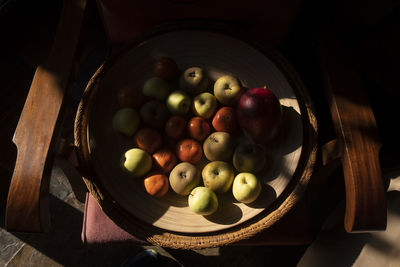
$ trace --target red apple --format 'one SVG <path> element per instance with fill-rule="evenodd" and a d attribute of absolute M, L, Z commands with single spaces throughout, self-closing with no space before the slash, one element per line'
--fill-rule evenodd
<path fill-rule="evenodd" d="M 211 128 L 209 124 L 204 118 L 200 117 L 194 117 L 189 121 L 188 126 L 188 132 L 190 136 L 194 139 L 198 141 L 203 141 L 211 132 Z"/>
<path fill-rule="evenodd" d="M 243 131 L 247 138 L 256 143 L 264 144 L 270 141 L 278 134 L 282 120 L 282 109 L 279 101 L 273 92 L 266 88 L 254 88 L 247 91 L 240 98 L 237 107 L 237 116 L 240 127 Z"/>
<path fill-rule="evenodd" d="M 179 142 L 176 147 L 176 154 L 179 159 L 184 162 L 188 162 L 194 164 L 198 162 L 201 158 L 203 153 L 202 148 L 199 142 L 196 141 L 191 139 L 186 139 Z"/>
<path fill-rule="evenodd" d="M 161 145 L 162 141 L 162 137 L 161 136 L 156 130 L 149 128 L 140 128 L 136 133 L 134 137 L 134 139 L 138 147 L 151 154 L 155 152 Z"/>
<path fill-rule="evenodd" d="M 168 57 L 161 57 L 155 62 L 154 67 L 154 73 L 159 77 L 165 80 L 170 81 L 174 80 L 175 79 L 179 76 L 179 69 L 177 63 L 172 59 Z"/>
<path fill-rule="evenodd" d="M 177 116 L 173 116 L 168 119 L 165 125 L 165 132 L 167 136 L 175 140 L 183 139 L 185 137 L 186 131 L 186 121 L 183 117 L 179 116 L 175 115 Z"/>
<path fill-rule="evenodd" d="M 219 132 L 227 132 L 232 134 L 236 132 L 237 128 L 237 125 L 235 111 L 233 108 L 229 107 L 222 107 L 222 108 L 218 110 L 214 117 L 212 121 L 212 124 L 215 130 Z"/>
<path fill-rule="evenodd" d="M 125 108 L 123 107 L 136 108 L 140 108 L 141 105 L 145 102 L 146 98 L 142 93 L 141 90 L 136 88 L 132 86 L 123 86 L 118 90 L 117 97 L 117 101 L 120 107 Z"/>
<path fill-rule="evenodd" d="M 161 149 L 159 150 L 153 154 L 152 159 L 153 157 L 153 170 L 159 171 L 163 173 L 167 173 L 170 172 L 175 165 L 177 161 L 176 157 L 174 153 L 166 149 Z"/>

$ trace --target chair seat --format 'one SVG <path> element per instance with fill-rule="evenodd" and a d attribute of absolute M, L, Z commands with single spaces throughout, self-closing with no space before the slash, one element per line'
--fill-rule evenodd
<path fill-rule="evenodd" d="M 305 201 L 300 201 L 296 207 L 279 222 L 275 225 L 251 238 L 237 242 L 231 245 L 305 245 L 310 244 L 313 240 L 307 206 Z M 86 198 L 82 231 L 82 241 L 86 244 L 122 243 L 130 243 L 140 245 L 150 245 L 148 242 L 132 235 L 121 228 L 112 221 L 102 210 L 90 193 L 87 193 Z"/>

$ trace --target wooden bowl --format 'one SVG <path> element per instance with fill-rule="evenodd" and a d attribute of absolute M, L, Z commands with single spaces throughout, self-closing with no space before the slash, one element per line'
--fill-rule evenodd
<path fill-rule="evenodd" d="M 263 52 L 248 43 L 223 33 L 198 29 L 178 29 L 154 33 L 138 41 L 119 55 L 109 59 L 100 67 L 87 86 L 76 117 L 75 134 L 76 144 L 79 148 L 81 160 L 86 168 L 85 181 L 90 191 L 108 216 L 124 229 L 137 236 L 158 245 L 183 248 L 196 248 L 223 245 L 251 236 L 277 222 L 299 199 L 311 175 L 316 152 L 316 123 L 308 96 L 300 80 L 291 67 L 275 52 L 268 50 Z M 153 198 L 144 191 L 142 179 L 134 179 L 123 173 L 120 168 L 120 158 L 123 153 L 134 146 L 133 139 L 122 136 L 112 130 L 112 117 L 117 110 L 116 95 L 119 88 L 126 85 L 132 85 L 141 89 L 145 80 L 154 76 L 153 69 L 154 61 L 161 56 L 168 56 L 174 59 L 182 70 L 194 66 L 202 67 L 213 82 L 224 74 L 234 75 L 247 88 L 267 86 L 277 95 L 283 107 L 284 117 L 284 124 L 277 139 L 267 146 L 267 165 L 258 177 L 263 185 L 262 193 L 256 202 L 248 205 L 236 202 L 230 192 L 218 196 L 220 208 L 213 215 L 207 216 L 198 215 L 189 210 L 186 197 L 179 196 L 171 191 L 161 199 Z"/>

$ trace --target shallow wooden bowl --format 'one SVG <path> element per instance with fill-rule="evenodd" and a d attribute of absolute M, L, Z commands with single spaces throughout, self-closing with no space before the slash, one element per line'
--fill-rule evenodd
<path fill-rule="evenodd" d="M 117 56 L 106 61 L 95 74 L 86 89 L 77 114 L 75 137 L 87 174 L 85 180 L 89 189 L 109 217 L 126 230 L 157 245 L 185 248 L 197 248 L 227 244 L 255 234 L 259 231 L 270 226 L 281 218 L 299 199 L 311 175 L 316 152 L 316 124 L 309 99 L 298 77 L 288 64 L 275 52 L 268 50 L 262 52 L 251 45 L 229 35 L 214 31 L 181 29 L 159 32 L 139 41 Z M 256 202 L 249 205 L 237 203 L 230 192 L 219 195 L 219 209 L 213 215 L 203 216 L 195 214 L 189 210 L 186 197 L 179 196 L 171 191 L 161 199 L 153 198 L 144 191 L 142 179 L 134 179 L 120 171 L 120 159 L 123 152 L 135 146 L 132 138 L 127 138 L 112 131 L 112 118 L 117 109 L 116 96 L 118 89 L 126 85 L 132 85 L 141 89 L 145 80 L 153 76 L 153 63 L 159 56 L 168 56 L 175 59 L 181 69 L 193 66 L 198 66 L 204 68 L 212 82 L 225 74 L 230 74 L 238 78 L 246 88 L 268 86 L 278 97 L 283 107 L 284 123 L 278 138 L 266 146 L 267 165 L 258 176 L 263 185 L 262 193 Z"/>

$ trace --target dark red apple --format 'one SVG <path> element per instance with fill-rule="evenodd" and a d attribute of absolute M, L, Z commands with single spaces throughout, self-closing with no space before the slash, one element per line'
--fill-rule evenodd
<path fill-rule="evenodd" d="M 177 64 L 172 58 L 166 57 L 161 57 L 155 62 L 154 69 L 154 73 L 159 77 L 163 79 L 168 81 L 172 81 L 178 77 L 179 75 L 179 69 Z"/>
<path fill-rule="evenodd" d="M 266 88 L 254 88 L 247 91 L 240 98 L 237 107 L 237 117 L 240 127 L 246 136 L 248 138 L 255 143 L 265 144 L 273 139 L 278 134 L 282 121 L 282 109 L 279 101 L 273 92 Z"/>

